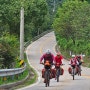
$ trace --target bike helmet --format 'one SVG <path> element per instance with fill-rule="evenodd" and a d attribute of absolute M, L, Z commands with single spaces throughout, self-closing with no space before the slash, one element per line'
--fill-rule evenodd
<path fill-rule="evenodd" d="M 76 55 L 72 55 L 72 58 L 76 57 L 74 56 Z"/>
<path fill-rule="evenodd" d="M 46 54 L 51 54 L 51 53 L 50 49 L 47 49 L 46 52 Z"/>
<path fill-rule="evenodd" d="M 58 51 L 57 56 L 60 56 L 61 53 L 59 52 Z"/>

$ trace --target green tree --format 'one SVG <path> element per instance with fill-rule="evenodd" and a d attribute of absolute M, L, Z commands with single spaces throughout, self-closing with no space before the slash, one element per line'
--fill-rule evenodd
<path fill-rule="evenodd" d="M 30 19 L 29 23 L 30 22 L 33 26 L 35 28 L 31 28 L 34 29 L 32 31 L 32 35 L 35 36 L 39 34 L 40 33 L 41 33 L 48 28 L 49 19 L 49 15 L 47 7 L 47 4 L 45 0 L 41 0 L 35 1 L 37 0 L 32 0 L 29 6 L 30 6 L 29 9 L 29 16 L 28 16 Z M 27 19 L 28 19 L 28 18 L 27 17 Z"/>
<path fill-rule="evenodd" d="M 46 1 L 44 0 L 8 0 L 10 1 L 6 0 L 0 0 L 0 27 L 1 25 L 0 30 L 0 57 L 3 58 L 4 58 L 3 63 L 4 67 L 6 68 L 10 68 L 11 63 L 13 63 L 18 53 L 19 52 L 15 53 L 17 52 L 15 51 L 19 51 L 19 46 L 15 45 L 19 42 L 20 26 L 20 11 L 22 6 L 24 8 L 25 30 L 24 29 L 25 33 L 25 41 L 29 40 L 46 30 L 48 29 L 50 24 L 48 23 L 50 22 L 49 18 L 49 14 Z M 5 32 L 9 32 L 9 36 L 8 34 L 4 34 L 4 36 L 1 35 Z M 18 39 L 16 38 L 15 37 L 15 36 L 19 38 Z M 15 47 L 16 46 L 18 47 Z"/>
<path fill-rule="evenodd" d="M 31 39 L 28 37 L 33 37 L 44 31 L 48 28 L 49 28 L 50 23 L 49 25 L 50 20 L 49 19 L 49 15 L 47 7 L 47 4 L 45 0 L 8 0 L 10 1 L 4 0 L 5 1 L 1 0 L 0 1 L 0 24 L 1 26 L 0 31 L 2 31 L 2 32 L 0 32 L 1 33 L 4 31 L 7 31 L 11 33 L 9 34 L 14 34 L 18 36 L 19 38 L 20 30 L 20 11 L 21 7 L 24 7 L 24 11 L 25 25 L 25 40 L 27 40 L 27 38 Z"/>
<path fill-rule="evenodd" d="M 90 26 L 90 3 L 89 5 L 86 1 L 82 2 L 78 0 L 73 0 L 75 1 L 69 0 L 67 0 L 67 1 L 63 3 L 61 8 L 58 9 L 55 20 L 53 24 L 53 26 L 55 30 L 56 34 L 57 34 L 61 37 L 66 39 L 67 40 L 67 44 L 70 40 L 72 40 L 74 47 L 72 48 L 76 48 L 77 52 L 79 47 L 80 51 L 81 51 L 80 47 L 83 45 L 85 45 L 85 44 L 90 42 L 90 28 L 89 30 Z M 83 51 L 87 51 L 84 47 Z M 70 49 L 72 47 L 71 45 Z"/>
<path fill-rule="evenodd" d="M 2 68 L 12 68 L 13 67 L 13 63 L 15 63 L 16 59 L 17 55 L 18 57 L 19 51 L 19 43 L 16 37 L 7 33 L 4 33 L 0 39 L 0 58 L 4 58 L 3 59 L 0 64 L 4 65 L 3 66 Z"/>

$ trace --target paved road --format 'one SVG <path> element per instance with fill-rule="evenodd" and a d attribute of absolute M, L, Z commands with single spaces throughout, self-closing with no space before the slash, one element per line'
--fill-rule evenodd
<path fill-rule="evenodd" d="M 42 37 L 36 41 L 32 43 L 32 44 L 28 46 L 26 51 L 28 60 L 29 62 L 38 73 L 39 74 L 37 83 L 34 84 L 27 87 L 18 89 L 19 90 L 90 90 L 90 69 L 86 68 L 87 67 L 82 67 L 82 76 L 77 76 L 76 74 L 75 79 L 76 80 L 72 80 L 72 76 L 68 74 L 68 70 L 67 72 L 69 66 L 68 63 L 68 61 L 66 60 L 64 60 L 65 65 L 63 67 L 65 71 L 64 70 L 64 75 L 60 77 L 60 82 L 56 82 L 55 79 L 51 79 L 50 83 L 50 87 L 45 87 L 45 83 L 44 85 L 43 80 L 41 77 L 41 70 L 43 67 L 43 65 L 39 64 L 39 60 L 41 55 L 45 52 L 45 50 L 49 48 L 53 52 L 54 56 L 56 54 L 55 52 L 55 48 L 56 42 L 54 32 L 52 32 Z"/>

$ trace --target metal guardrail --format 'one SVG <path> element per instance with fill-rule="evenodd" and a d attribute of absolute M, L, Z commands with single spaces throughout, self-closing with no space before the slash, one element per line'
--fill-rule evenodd
<path fill-rule="evenodd" d="M 0 69 L 0 77 L 5 76 L 9 76 L 19 74 L 23 72 L 26 68 L 26 64 L 24 67 L 20 68 L 8 69 Z"/>
<path fill-rule="evenodd" d="M 3 77 L 12 76 L 12 79 L 14 75 L 19 74 L 23 72 L 24 72 L 24 71 L 26 68 L 26 63 L 25 66 L 21 68 L 17 68 L 9 69 L 0 69 L 0 77 Z M 0 85 L 0 90 L 3 89 L 7 90 L 5 89 L 13 87 L 17 85 L 18 85 L 26 80 L 27 80 L 27 79 L 29 75 L 25 78 L 25 79 L 19 82 L 19 81 L 15 83 L 8 84 L 2 85 Z M 31 42 L 36 40 L 43 36 L 44 35 L 52 31 L 53 30 L 49 30 L 39 35 L 32 39 L 34 40 L 30 41 L 29 41 L 25 43 L 24 48 L 26 48 L 30 43 L 31 45 Z"/>
<path fill-rule="evenodd" d="M 49 30 L 48 30 L 42 33 L 35 37 L 30 41 L 26 42 L 24 45 L 25 48 L 34 41 L 38 39 L 48 33 L 54 30 L 51 30 L 53 29 Z"/>
<path fill-rule="evenodd" d="M 0 69 L 0 77 L 7 76 L 9 76 L 19 74 L 23 72 L 26 68 L 26 64 L 23 68 L 19 68 L 9 69 Z M 29 41 L 25 43 L 24 47 L 27 47 L 30 43 L 31 45 L 31 42 L 36 40 L 43 36 L 44 35 L 52 31 L 53 30 L 48 30 L 44 32 L 37 36 L 32 39 L 32 41 Z"/>

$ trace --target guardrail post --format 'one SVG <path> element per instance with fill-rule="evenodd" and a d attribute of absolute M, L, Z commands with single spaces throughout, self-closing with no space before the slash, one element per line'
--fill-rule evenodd
<path fill-rule="evenodd" d="M 16 79 L 18 79 L 18 74 L 14 75 L 16 76 Z"/>
<path fill-rule="evenodd" d="M 14 80 L 14 75 L 11 76 L 12 80 Z"/>

